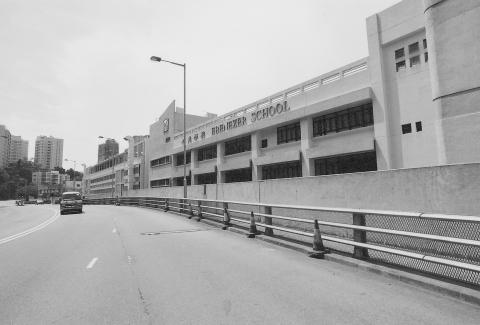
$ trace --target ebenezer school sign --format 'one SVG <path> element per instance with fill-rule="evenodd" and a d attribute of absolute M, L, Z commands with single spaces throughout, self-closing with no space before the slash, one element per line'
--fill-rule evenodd
<path fill-rule="evenodd" d="M 246 116 L 235 118 L 225 123 L 222 123 L 211 128 L 211 132 L 212 136 L 217 135 L 226 131 L 259 121 L 265 119 L 281 114 L 290 110 L 290 109 L 286 100 L 282 103 L 278 103 L 262 109 L 257 110 L 251 113 L 250 123 L 247 122 L 247 117 Z"/>

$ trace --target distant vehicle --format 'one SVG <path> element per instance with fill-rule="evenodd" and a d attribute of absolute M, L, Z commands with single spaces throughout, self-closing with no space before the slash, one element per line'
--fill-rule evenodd
<path fill-rule="evenodd" d="M 17 200 L 16 203 L 17 206 L 23 206 L 24 205 L 24 201 L 22 200 Z"/>
<path fill-rule="evenodd" d="M 60 202 L 60 198 L 56 198 L 54 201 L 54 204 L 59 204 Z"/>
<path fill-rule="evenodd" d="M 43 203 L 46 204 L 51 204 L 51 200 L 50 199 L 46 199 L 46 201 L 45 199 Z"/>
<path fill-rule="evenodd" d="M 32 200 L 28 201 L 24 201 L 24 204 L 37 204 L 37 201 L 35 200 Z"/>
<path fill-rule="evenodd" d="M 62 215 L 66 212 L 70 211 L 74 211 L 80 213 L 84 212 L 83 211 L 83 204 L 82 199 L 79 192 L 64 192 L 62 195 L 60 203 L 60 211 Z"/>
<path fill-rule="evenodd" d="M 37 199 L 36 202 L 37 205 L 42 204 L 44 204 L 44 201 L 41 199 Z"/>

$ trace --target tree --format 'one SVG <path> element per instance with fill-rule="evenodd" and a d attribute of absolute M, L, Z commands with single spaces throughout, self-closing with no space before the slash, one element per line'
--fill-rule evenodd
<path fill-rule="evenodd" d="M 52 170 L 59 171 L 60 174 L 65 174 L 66 172 L 64 168 L 58 166 L 56 167 Z"/>
<path fill-rule="evenodd" d="M 70 180 L 74 180 L 74 177 L 73 177 L 75 174 L 75 180 L 80 181 L 78 180 L 82 180 L 83 176 L 83 173 L 77 171 L 73 172 L 75 171 L 71 168 L 64 172 L 70 176 Z"/>

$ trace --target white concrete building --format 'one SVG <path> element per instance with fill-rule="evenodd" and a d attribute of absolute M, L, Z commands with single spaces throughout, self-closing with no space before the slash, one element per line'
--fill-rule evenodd
<path fill-rule="evenodd" d="M 21 138 L 21 136 L 16 136 L 12 135 L 11 140 L 10 148 L 9 163 L 15 163 L 20 160 L 28 160 L 28 141 Z"/>
<path fill-rule="evenodd" d="M 42 169 L 51 170 L 57 167 L 62 167 L 63 159 L 63 139 L 58 139 L 51 136 L 50 137 L 44 136 L 37 136 L 35 144 L 35 163 L 39 165 Z"/>
<path fill-rule="evenodd" d="M 369 56 L 239 108 L 221 116 L 191 127 L 187 130 L 187 181 L 193 184 L 217 183 L 344 173 L 472 162 L 480 162 L 480 105 L 480 37 L 480 0 L 405 0 L 367 19 Z M 151 187 L 182 185 L 183 169 L 183 135 L 180 129 L 167 134 L 158 121 L 150 127 L 149 152 L 150 167 L 149 178 Z M 170 114 L 170 106 L 161 118 Z"/>
<path fill-rule="evenodd" d="M 7 128 L 4 125 L 0 125 L 0 168 L 4 168 L 8 165 L 10 152 L 11 138 L 11 134 Z"/>

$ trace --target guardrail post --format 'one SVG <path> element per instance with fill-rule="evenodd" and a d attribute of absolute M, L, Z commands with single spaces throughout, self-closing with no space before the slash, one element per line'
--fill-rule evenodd
<path fill-rule="evenodd" d="M 363 230 L 358 230 L 354 229 L 353 232 L 353 238 L 355 242 L 364 243 L 368 242 L 367 241 L 366 232 Z M 357 258 L 364 259 L 368 258 L 368 248 L 354 246 L 354 257 Z M 364 226 L 366 225 L 365 216 L 364 214 L 353 213 L 353 225 Z"/>
<path fill-rule="evenodd" d="M 167 212 L 169 211 L 169 201 L 167 197 L 165 200 L 165 206 L 164 211 Z"/>
<path fill-rule="evenodd" d="M 271 215 L 272 213 L 272 207 L 268 206 L 264 206 L 266 207 L 263 207 L 263 213 Z M 264 234 L 267 236 L 273 236 L 273 229 L 271 228 L 265 228 L 265 230 Z M 267 225 L 272 225 L 272 218 L 270 217 L 264 217 L 264 223 Z"/>
<path fill-rule="evenodd" d="M 309 257 L 323 259 L 325 254 L 329 252 L 329 250 L 324 247 L 319 228 L 318 220 L 316 218 L 314 221 L 313 248 L 313 251 L 309 253 Z"/>
<path fill-rule="evenodd" d="M 198 207 L 197 219 L 195 220 L 200 221 L 202 218 L 202 212 L 201 201 L 198 201 L 197 209 Z"/>
<path fill-rule="evenodd" d="M 194 215 L 192 206 L 190 200 L 189 203 L 189 214 L 188 219 L 191 219 Z"/>
<path fill-rule="evenodd" d="M 228 228 L 230 225 L 230 218 L 228 210 L 228 203 L 224 202 L 223 204 L 224 212 L 223 220 L 224 226 L 221 228 L 224 230 L 228 229 Z"/>
<path fill-rule="evenodd" d="M 255 222 L 255 219 L 253 211 L 252 210 L 250 217 L 250 223 L 249 232 L 247 236 L 249 238 L 255 238 L 256 234 L 257 234 L 257 230 Z"/>

